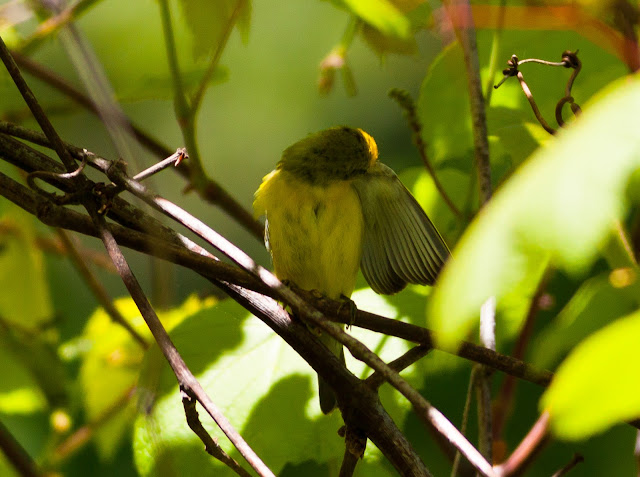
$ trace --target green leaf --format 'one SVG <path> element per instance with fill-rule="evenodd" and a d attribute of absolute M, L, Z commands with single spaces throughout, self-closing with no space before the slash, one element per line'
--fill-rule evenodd
<path fill-rule="evenodd" d="M 47 405 L 46 398 L 29 370 L 10 350 L 11 344 L 7 340 L 5 336 L 0 335 L 0 361 L 3 365 L 0 371 L 0 412 L 4 414 L 29 414 L 46 409 Z"/>
<path fill-rule="evenodd" d="M 596 433 L 603 431 L 616 423 L 640 417 L 640 374 L 637 364 L 640 360 L 640 311 L 611 324 L 589 337 L 574 350 L 558 369 L 550 386 L 543 396 L 541 402 L 541 407 L 549 412 L 551 427 L 555 435 L 563 439 L 577 440 L 586 438 Z"/>
<path fill-rule="evenodd" d="M 6 231 L 0 238 L 0 316 L 6 324 L 14 325 L 22 329 L 29 329 L 33 330 L 43 323 L 51 319 L 53 312 L 50 298 L 43 253 L 37 245 L 34 224 L 34 217 L 30 215 L 10 202 L 4 201 L 0 206 L 0 227 Z"/>
<path fill-rule="evenodd" d="M 380 33 L 402 39 L 408 39 L 411 33 L 410 28 L 411 25 L 409 20 L 393 2 L 388 0 L 332 0 L 333 3 L 346 9 L 359 18 L 379 31 Z"/>
<path fill-rule="evenodd" d="M 324 417 L 320 412 L 317 393 L 317 377 L 311 368 L 285 342 L 263 323 L 250 315 L 234 301 L 228 300 L 185 321 L 172 332 L 171 336 L 186 362 L 217 405 L 234 426 L 275 473 L 279 474 L 286 464 L 294 466 L 311 460 L 325 464 L 337 474 L 344 450 L 344 443 L 336 432 L 343 422 L 338 411 Z M 186 424 L 175 377 L 155 348 L 146 360 L 140 383 L 143 396 L 143 407 L 150 410 L 136 421 L 134 437 L 134 455 L 138 471 L 142 476 L 157 475 L 160 469 L 171 468 L 181 469 L 182 473 L 217 476 L 232 475 L 226 468 L 203 452 L 201 443 Z M 387 360 L 395 359 L 408 348 L 403 340 L 384 338 L 375 333 L 352 329 L 352 333 Z M 402 319 L 407 319 L 384 298 L 367 289 L 356 293 L 353 297 L 359 307 Z M 384 389 L 383 400 L 397 422 L 402 422 L 410 406 L 397 394 Z M 372 444 L 364 457 L 369 475 L 387 476 L 389 471 L 381 468 L 379 451 Z M 201 408 L 199 414 L 204 427 L 231 453 L 227 440 Z M 366 376 L 371 372 L 347 353 L 347 366 L 358 376 Z M 416 317 L 424 307 L 424 297 L 419 297 L 411 312 Z"/>
<path fill-rule="evenodd" d="M 430 305 L 428 316 L 429 326 L 440 332 L 444 345 L 451 346 L 466 336 L 476 321 L 481 304 L 490 296 L 496 296 L 499 304 L 503 296 L 539 272 L 540 264 L 547 260 L 573 274 L 581 273 L 593 262 L 611 232 L 615 220 L 622 218 L 625 210 L 625 189 L 632 174 L 640 165 L 640 137 L 635 126 L 635 118 L 640 107 L 640 81 L 636 78 L 628 78 L 607 89 L 593 106 L 585 108 L 584 113 L 548 147 L 535 154 L 501 189 L 468 229 L 454 252 L 454 258 L 445 269 Z"/>
<path fill-rule="evenodd" d="M 539 336 L 531 347 L 533 351 L 532 362 L 540 368 L 550 369 L 557 364 L 564 355 L 586 337 L 616 319 L 631 312 L 635 307 L 635 290 L 631 287 L 617 288 L 612 285 L 608 273 L 604 273 L 585 281 L 571 299 L 554 320 Z"/>
<path fill-rule="evenodd" d="M 101 422 L 95 433 L 95 440 L 99 454 L 102 459 L 110 459 L 117 450 L 123 435 L 130 427 L 134 419 L 136 411 L 133 395 L 133 388 L 137 382 L 144 355 L 144 351 L 125 329 L 112 321 L 103 308 L 98 308 L 89 319 L 82 338 L 83 346 L 88 349 L 83 358 L 79 376 L 85 413 L 90 422 Z M 191 296 L 178 308 L 158 314 L 166 329 L 170 329 L 185 318 L 203 307 L 212 306 L 213 300 L 203 301 Z M 114 304 L 126 320 L 144 337 L 151 341 L 151 336 L 134 302 L 130 297 L 115 300 Z"/>
<path fill-rule="evenodd" d="M 219 45 L 230 29 L 236 24 L 246 42 L 250 23 L 251 2 L 247 0 L 180 0 L 183 15 L 194 38 L 194 57 L 199 58 L 211 54 Z"/>
<path fill-rule="evenodd" d="M 123 85 L 118 92 L 118 99 L 121 101 L 140 101 L 154 99 L 172 99 L 174 94 L 174 90 L 171 77 L 168 73 L 145 76 L 130 84 Z M 186 91 L 194 91 L 198 87 L 206 71 L 206 67 L 195 67 L 194 65 L 193 69 L 181 71 L 181 77 Z M 217 66 L 211 78 L 209 84 L 214 85 L 223 83 L 227 81 L 229 77 L 229 69 L 223 66 Z"/>

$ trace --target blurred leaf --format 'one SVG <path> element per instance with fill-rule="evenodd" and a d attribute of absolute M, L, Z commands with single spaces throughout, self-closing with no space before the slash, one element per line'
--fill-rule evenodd
<path fill-rule="evenodd" d="M 361 29 L 362 36 L 372 49 L 379 55 L 383 55 L 389 53 L 408 55 L 416 54 L 418 52 L 418 48 L 416 40 L 412 35 L 407 38 L 398 38 L 400 37 L 386 35 L 382 33 L 377 29 L 367 24 L 364 24 Z"/>
<path fill-rule="evenodd" d="M 324 417 L 319 410 L 317 394 L 317 377 L 310 367 L 274 332 L 231 300 L 227 300 L 185 321 L 172 332 L 172 338 L 190 368 L 224 414 L 277 475 L 286 464 L 297 465 L 311 460 L 326 464 L 337 473 L 345 446 L 336 433 L 342 422 L 338 411 Z M 179 469 L 182 476 L 197 472 L 201 476 L 216 476 L 231 475 L 229 471 L 202 451 L 202 444 L 186 425 L 175 378 L 164 360 L 154 359 L 152 354 L 158 354 L 156 348 L 148 357 L 141 381 L 150 411 L 146 416 L 141 415 L 135 425 L 134 450 L 137 467 L 142 476 L 160 475 L 162 469 Z M 353 329 L 352 333 L 387 360 L 395 359 L 408 348 L 403 340 L 384 338 L 375 333 Z M 367 289 L 356 293 L 353 297 L 359 307 L 394 317 L 402 316 L 382 297 Z M 410 406 L 396 393 L 384 388 L 383 399 L 393 417 L 401 422 Z M 388 476 L 388 470 L 380 467 L 380 452 L 371 444 L 365 457 L 368 475 Z M 358 377 L 367 375 L 364 365 L 346 353 L 347 365 Z M 223 436 L 204 411 L 199 412 L 204 427 L 215 437 Z M 413 316 L 418 317 L 425 304 L 421 298 L 412 309 Z"/>
<path fill-rule="evenodd" d="M 481 303 L 494 294 L 499 302 L 507 292 L 519 286 L 539 270 L 539 264 L 549 258 L 554 266 L 561 267 L 574 274 L 582 272 L 592 263 L 611 231 L 614 220 L 622 218 L 625 208 L 625 189 L 630 176 L 640 165 L 640 138 L 635 127 L 635 117 L 640 106 L 640 81 L 634 77 L 619 82 L 600 95 L 600 101 L 588 108 L 572 126 L 559 134 L 553 144 L 535 154 L 503 187 L 467 230 L 454 253 L 455 259 L 445 268 L 430 307 L 428 317 L 429 326 L 440 332 L 443 341 L 448 347 L 465 337 L 476 321 Z"/>
<path fill-rule="evenodd" d="M 245 41 L 248 37 L 251 12 L 251 0 L 180 0 L 182 11 L 188 26 L 194 38 L 194 56 L 198 58 L 207 56 L 218 47 L 220 42 L 227 34 L 228 30 L 237 25 Z"/>
<path fill-rule="evenodd" d="M 6 341 L 6 337 L 0 334 L 0 361 L 3 365 L 0 371 L 0 413 L 7 414 L 29 414 L 47 409 L 47 401 L 45 396 L 27 367 L 10 351 L 10 346 Z"/>
<path fill-rule="evenodd" d="M 49 408 L 68 405 L 68 381 L 66 371 L 62 362 L 56 353 L 57 335 L 55 331 L 31 333 L 13 329 L 6 329 L 6 332 L 0 334 L 3 346 L 24 369 L 29 372 L 30 376 L 38 387 L 38 393 L 43 393 Z"/>
<path fill-rule="evenodd" d="M 560 366 L 550 386 L 542 397 L 541 406 L 550 413 L 552 431 L 560 438 L 574 440 L 583 439 L 608 428 L 616 423 L 640 417 L 640 375 L 637 364 L 640 360 L 640 312 L 636 312 L 609 325 L 591 336 L 579 345 Z"/>
<path fill-rule="evenodd" d="M 144 77 L 119 89 L 118 98 L 121 101 L 139 101 L 155 99 L 173 99 L 174 91 L 171 77 L 167 73 L 162 75 Z M 196 68 L 187 71 L 181 70 L 181 77 L 186 91 L 192 91 L 199 86 L 207 68 Z M 229 69 L 223 66 L 218 66 L 211 77 L 210 82 L 211 85 L 220 84 L 226 82 L 229 77 Z"/>
<path fill-rule="evenodd" d="M 133 388 L 137 381 L 144 351 L 125 329 L 113 322 L 103 309 L 99 307 L 89 319 L 82 338 L 89 348 L 83 359 L 79 376 L 82 389 L 84 409 L 89 422 L 101 421 L 101 425 L 96 429 L 95 440 L 101 459 L 108 459 L 113 456 L 121 441 L 123 434 L 132 423 L 136 410 L 134 400 L 130 399 Z M 197 312 L 200 308 L 210 306 L 215 302 L 211 299 L 203 301 L 191 296 L 178 308 L 159 314 L 165 328 L 170 329 L 189 315 Z M 128 297 L 116 300 L 114 304 L 126 320 L 143 336 L 151 340 L 150 333 L 133 300 Z"/>
<path fill-rule="evenodd" d="M 0 316 L 5 323 L 24 329 L 34 330 L 44 322 L 49 321 L 53 314 L 42 251 L 37 247 L 34 226 L 35 218 L 10 202 L 4 200 L 0 205 Z"/>
<path fill-rule="evenodd" d="M 551 369 L 565 354 L 586 337 L 614 320 L 632 311 L 635 307 L 635 296 L 631 295 L 636 291 L 629 288 L 617 288 L 611 285 L 608 273 L 597 276 L 585 281 L 569 302 L 561 311 L 552 323 L 539 336 L 532 347 L 533 352 L 532 361 L 539 368 Z"/>
<path fill-rule="evenodd" d="M 408 19 L 402 12 L 396 2 L 389 0 L 331 0 L 331 3 L 347 10 L 361 19 L 376 29 L 382 34 L 403 39 L 408 39 L 410 35 L 410 23 Z M 414 3 L 412 2 L 398 2 L 401 3 Z"/>

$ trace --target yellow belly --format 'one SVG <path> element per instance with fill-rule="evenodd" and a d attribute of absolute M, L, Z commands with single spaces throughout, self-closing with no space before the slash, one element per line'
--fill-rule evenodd
<path fill-rule="evenodd" d="M 302 289 L 309 290 L 315 289 L 334 300 L 342 295 L 349 297 L 353 291 L 360 263 L 363 226 L 363 219 L 359 199 L 349 182 L 341 181 L 325 186 L 313 186 L 294 178 L 290 173 L 277 170 L 266 176 L 255 197 L 254 208 L 257 215 L 266 215 L 268 226 L 268 238 L 275 274 L 280 280 L 289 280 Z"/>

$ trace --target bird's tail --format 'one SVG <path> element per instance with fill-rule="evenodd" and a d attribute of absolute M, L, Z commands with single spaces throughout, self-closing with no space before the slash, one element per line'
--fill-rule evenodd
<path fill-rule="evenodd" d="M 320 407 L 323 413 L 327 414 L 335 408 L 337 403 L 334 391 L 324 379 L 318 375 L 319 398 L 320 402 Z M 340 359 L 343 365 L 345 364 L 345 358 L 343 345 L 325 333 L 321 334 L 319 337 L 320 341 L 332 352 Z"/>

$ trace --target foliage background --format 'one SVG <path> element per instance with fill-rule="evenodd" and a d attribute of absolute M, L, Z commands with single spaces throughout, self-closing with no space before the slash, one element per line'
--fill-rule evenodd
<path fill-rule="evenodd" d="M 350 18 L 329 2 L 281 2 L 269 0 L 253 3 L 248 36 L 233 31 L 222 58 L 226 80 L 212 86 L 205 97 L 198 121 L 198 141 L 207 172 L 248 209 L 262 176 L 272 169 L 284 148 L 311 132 L 342 123 L 363 128 L 377 138 L 382 160 L 402 175 L 453 248 L 464 227 L 447 211 L 422 168 L 400 108 L 387 95 L 389 88 L 405 88 L 417 101 L 432 159 L 454 200 L 469 214 L 476 206 L 464 68 L 456 45 L 444 46 L 446 37 L 429 28 L 416 33 L 417 51 L 411 55 L 379 55 L 358 35 L 349 49 L 348 59 L 359 93 L 351 98 L 339 79 L 330 95 L 318 94 L 318 63 L 340 39 Z M 4 388 L 0 389 L 0 419 L 37 460 L 51 465 L 53 449 L 73 431 L 99 415 L 132 386 L 142 365 L 141 389 L 156 393 L 156 409 L 147 417 L 131 399 L 94 431 L 93 439 L 55 467 L 67 475 L 146 475 L 189 475 L 197 468 L 201 475 L 222 475 L 219 468 L 203 471 L 212 461 L 184 425 L 174 383 L 153 352 L 144 356 L 99 312 L 89 291 L 66 258 L 42 252 L 28 239 L 20 249 L 5 237 L 1 272 L 2 322 L 19 322 L 26 330 L 2 327 Z M 211 286 L 186 269 L 171 270 L 168 320 L 176 326 L 173 337 L 190 365 L 202 373 L 203 383 L 239 391 L 218 399 L 248 439 L 271 441 L 260 453 L 265 460 L 283 466 L 280 475 L 329 475 L 341 453 L 336 414 L 324 420 L 302 403 L 314 401 L 313 377 L 275 337 L 267 335 L 234 303 L 218 305 L 192 296 L 209 292 Z M 77 21 L 97 53 L 127 115 L 172 148 L 184 145 L 175 121 L 171 86 L 157 1 L 100 1 Z M 556 60 L 564 49 L 579 49 L 584 66 L 572 93 L 581 104 L 628 70 L 604 42 L 564 27 L 547 30 L 544 20 L 525 29 L 519 24 L 501 32 L 499 65 L 512 54 Z M 499 185 L 540 144 L 550 140 L 538 126 L 515 80 L 495 91 L 488 111 L 495 185 Z M 550 475 L 578 452 L 587 457 L 579 475 L 630 475 L 634 470 L 634 429 L 621 423 L 603 434 L 578 442 L 553 441 L 528 475 Z M 456 424 L 460 423 L 470 364 L 436 351 L 423 362 L 409 370 L 407 378 Z M 64 140 L 113 159 L 115 153 L 100 121 L 40 82 L 29 81 Z M 554 305 L 540 312 L 534 341 L 527 358 L 552 369 L 568 351 L 567 343 L 548 344 L 556 316 L 589 275 L 606 283 L 607 265 L 602 259 L 577 276 L 558 271 L 549 283 Z M 220 211 L 204 204 L 195 193 L 183 194 L 184 182 L 168 171 L 155 178 L 153 189 L 195 214 L 264 265 L 270 263 L 263 246 Z M 407 407 L 384 388 L 383 397 L 435 475 L 444 475 L 450 465 Z M 365 290 L 355 298 L 359 306 L 424 325 L 424 292 L 413 288 L 396 297 L 382 299 Z M 542 390 L 524 381 L 518 385 L 515 403 L 504 437 L 506 447 L 512 450 L 536 419 Z M 196 77 L 207 65 L 176 1 L 171 3 L 181 67 L 187 78 Z M 564 69 L 530 69 L 526 76 L 543 113 L 552 111 L 568 74 Z M 517 302 L 500 311 L 499 350 L 509 354 L 531 293 L 513 298 Z M 58 40 L 48 39 L 32 56 L 80 87 L 80 83 Z M 36 129 L 5 71 L 0 74 L 0 106 L 5 119 L 25 118 L 22 124 Z M 246 376 L 263 370 L 240 367 L 237 358 L 256 351 L 255 363 L 277 355 L 273 378 L 259 389 L 244 389 Z M 4 200 L 0 201 L 0 219 L 18 224 L 22 234 L 50 234 L 45 227 L 14 211 Z M 155 273 L 146 257 L 129 252 L 128 256 L 145 289 L 152 290 Z M 373 451 L 359 468 L 360 475 L 394 475 L 388 464 Z M 478 30 L 480 62 L 485 83 L 494 30 Z M 114 298 L 125 295 L 117 275 L 98 270 L 99 277 Z M 33 21 L 0 33 L 19 36 L 33 29 Z M 29 257 L 34 280 L 16 280 Z M 135 320 L 136 313 L 125 299 L 118 301 L 125 314 Z M 57 430 L 55 417 L 69 416 L 71 425 Z M 403 344 L 384 344 L 390 360 Z M 631 311 L 635 305 L 622 305 L 612 319 Z M 155 160 L 141 149 L 135 150 L 145 164 Z M 0 460 L 0 474 L 15 474 Z M 43 382 L 42 374 L 61 377 L 53 382 Z M 603 298 L 604 309 L 620 297 Z M 218 376 L 219 370 L 233 369 L 233 376 Z M 85 238 L 85 245 L 99 249 L 98 242 Z M 2 163 L 0 170 L 17 175 Z M 497 392 L 501 375 L 493 380 Z M 245 402 L 237 395 L 249 393 Z"/>

